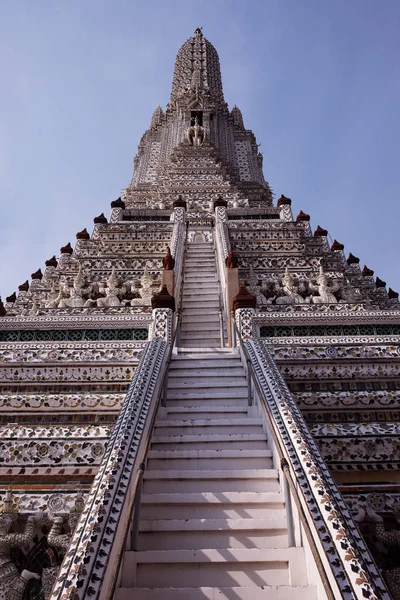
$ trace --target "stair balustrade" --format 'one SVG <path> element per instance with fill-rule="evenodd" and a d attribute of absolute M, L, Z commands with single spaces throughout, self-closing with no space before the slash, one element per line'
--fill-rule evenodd
<path fill-rule="evenodd" d="M 243 318 L 243 313 L 253 312 L 246 309 L 239 309 L 232 321 L 233 352 L 239 350 L 248 380 L 248 405 L 253 405 L 253 398 L 264 418 L 269 440 L 275 457 L 275 464 L 279 468 L 285 499 L 289 545 L 303 545 L 302 541 L 305 535 L 304 545 L 308 547 L 320 579 L 320 584 L 328 598 L 389 599 L 390 595 L 359 530 L 343 500 L 339 491 L 300 412 L 273 359 L 264 345 L 250 335 L 244 339 L 237 325 Z"/>

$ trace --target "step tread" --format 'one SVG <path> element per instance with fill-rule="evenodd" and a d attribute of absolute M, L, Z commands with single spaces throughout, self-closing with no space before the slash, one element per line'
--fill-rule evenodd
<path fill-rule="evenodd" d="M 267 448 L 264 450 L 253 450 L 249 449 L 231 450 L 228 449 L 214 450 L 149 450 L 148 454 L 148 458 L 196 458 L 250 458 L 265 457 L 270 458 L 272 455 L 272 451 Z"/>
<path fill-rule="evenodd" d="M 140 531 L 223 531 L 227 530 L 236 531 L 259 531 L 286 530 L 287 525 L 284 517 L 278 518 L 266 518 L 260 519 L 254 518 L 240 519 L 214 519 L 210 518 L 204 519 L 166 519 L 140 520 Z"/>
<path fill-rule="evenodd" d="M 247 417 L 244 419 L 206 419 L 199 419 L 195 420 L 191 419 L 183 420 L 175 420 L 169 419 L 161 420 L 157 420 L 155 427 L 159 428 L 166 427 L 190 427 L 194 425 L 198 427 L 221 426 L 233 425 L 235 426 L 240 425 L 257 426 L 261 426 L 262 422 L 260 418 L 253 418 Z"/>
<path fill-rule="evenodd" d="M 280 504 L 284 505 L 284 497 L 282 492 L 244 492 L 229 491 L 218 494 L 218 492 L 183 492 L 178 494 L 172 493 L 144 493 L 142 496 L 142 502 L 148 504 L 187 504 L 191 505 L 202 504 L 234 504 Z"/>
<path fill-rule="evenodd" d="M 164 588 L 121 588 L 116 590 L 116 600 L 127 600 L 131 598 L 130 594 L 134 593 L 135 599 L 140 600 L 254 600 L 317 600 L 317 588 L 313 586 L 290 586 L 284 585 L 278 586 L 264 585 L 261 587 L 216 587 L 178 588 L 174 587 Z"/>
<path fill-rule="evenodd" d="M 264 441 L 267 443 L 265 434 L 262 433 L 258 434 L 223 434 L 193 435 L 195 434 L 187 435 L 155 436 L 152 437 L 152 443 L 170 443 L 175 441 L 178 442 L 203 442 L 234 441 Z"/>
<path fill-rule="evenodd" d="M 251 562 L 252 563 L 259 562 L 263 563 L 268 562 L 288 562 L 294 560 L 299 556 L 302 556 L 304 549 L 300 548 L 291 547 L 289 548 L 272 548 L 262 549 L 256 548 L 248 549 L 236 548 L 216 549 L 202 548 L 204 549 L 164 550 L 132 551 L 126 551 L 126 554 L 131 555 L 134 563 L 168 563 L 172 564 L 191 563 L 234 563 L 238 562 L 243 563 Z"/>
<path fill-rule="evenodd" d="M 244 469 L 237 470 L 233 469 L 215 470 L 210 471 L 208 470 L 171 470 L 149 469 L 143 474 L 144 479 L 181 479 L 199 479 L 203 480 L 216 479 L 220 480 L 229 479 L 272 479 L 276 480 L 278 477 L 278 473 L 277 469 Z"/>

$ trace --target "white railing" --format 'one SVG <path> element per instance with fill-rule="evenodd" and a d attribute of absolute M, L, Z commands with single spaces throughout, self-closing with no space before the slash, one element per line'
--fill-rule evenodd
<path fill-rule="evenodd" d="M 279 469 L 285 498 L 289 545 L 304 545 L 310 559 L 309 566 L 319 581 L 319 597 L 333 600 L 337 598 L 389 600 L 390 596 L 364 541 L 343 500 L 292 396 L 266 347 L 258 339 L 250 339 L 248 322 L 253 315 L 250 309 L 239 309 L 233 322 L 233 341 L 237 346 L 246 369 L 248 383 L 248 404 L 258 406 L 263 416 L 274 459 L 275 467 Z M 244 323 L 246 335 L 242 335 Z"/>

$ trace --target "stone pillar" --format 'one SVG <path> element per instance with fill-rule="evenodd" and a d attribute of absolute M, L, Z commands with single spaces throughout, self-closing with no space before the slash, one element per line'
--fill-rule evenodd
<path fill-rule="evenodd" d="M 172 270 L 163 270 L 162 275 L 162 288 L 166 287 L 171 297 L 173 297 L 174 293 L 174 271 Z"/>
<path fill-rule="evenodd" d="M 238 293 L 233 299 L 233 309 L 235 312 L 235 316 L 236 324 L 240 334 L 241 338 L 244 342 L 252 338 L 253 334 L 252 323 L 252 318 L 255 314 L 256 302 L 256 297 L 248 292 L 244 285 L 241 285 Z"/>
<path fill-rule="evenodd" d="M 153 318 L 151 336 L 152 339 L 159 337 L 163 338 L 168 344 L 172 343 L 172 336 L 173 314 L 175 311 L 175 298 L 169 294 L 167 287 L 164 285 L 161 291 L 153 296 L 151 300 L 152 308 L 153 308 L 152 315 Z"/>
<path fill-rule="evenodd" d="M 233 298 L 238 294 L 239 290 L 239 278 L 238 267 L 234 268 L 225 268 L 226 286 L 226 304 L 227 308 L 228 334 L 228 346 L 232 348 L 232 315 L 231 315 L 233 308 Z"/>

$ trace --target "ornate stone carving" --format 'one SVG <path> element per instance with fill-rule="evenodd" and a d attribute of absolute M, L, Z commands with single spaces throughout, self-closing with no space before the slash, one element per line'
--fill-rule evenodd
<path fill-rule="evenodd" d="M 307 302 L 299 293 L 299 285 L 295 283 L 293 276 L 289 273 L 288 267 L 286 267 L 284 275 L 282 279 L 282 287 L 284 295 L 280 296 L 276 298 L 276 304 L 303 304 Z"/>
<path fill-rule="evenodd" d="M 195 118 L 194 124 L 189 126 L 186 132 L 187 139 L 192 146 L 196 147 L 200 147 L 204 144 L 205 138 L 205 132 L 204 128 L 199 123 L 197 115 Z"/>
<path fill-rule="evenodd" d="M 10 551 L 14 548 L 29 545 L 32 541 L 35 530 L 35 519 L 33 515 L 30 515 L 26 523 L 24 533 L 10 533 L 11 524 L 17 519 L 17 512 L 12 501 L 11 492 L 7 492 L 0 515 L 0 598 L 7 600 L 22 600 L 23 595 L 27 584 L 30 579 L 40 579 L 39 574 L 24 569 L 20 575 L 10 556 Z"/>

